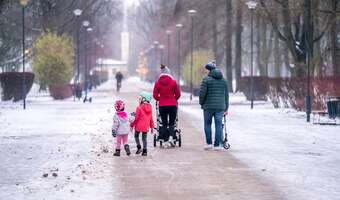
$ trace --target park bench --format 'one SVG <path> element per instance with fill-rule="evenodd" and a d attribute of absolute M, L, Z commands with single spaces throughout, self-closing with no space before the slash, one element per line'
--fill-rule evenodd
<path fill-rule="evenodd" d="M 340 120 L 340 97 L 336 97 L 332 98 L 329 98 L 326 102 L 326 106 L 327 110 L 318 110 L 312 111 L 313 119 L 313 124 L 328 125 L 340 125 L 340 122 L 338 124 L 338 119 Z M 330 122 L 321 122 L 321 117 L 327 116 L 328 114 L 328 118 L 332 121 Z"/>

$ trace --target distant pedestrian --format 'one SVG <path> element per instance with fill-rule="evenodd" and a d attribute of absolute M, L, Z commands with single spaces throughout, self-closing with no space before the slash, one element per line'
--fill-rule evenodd
<path fill-rule="evenodd" d="M 152 95 L 144 91 L 140 93 L 139 102 L 139 106 L 136 108 L 135 117 L 134 121 L 130 125 L 133 130 L 134 127 L 135 131 L 135 135 L 134 135 L 137 147 L 136 155 L 142 153 L 142 156 L 147 156 L 147 133 L 148 133 L 150 129 L 152 134 L 153 134 L 153 129 L 155 128 L 153 119 L 152 110 L 152 106 L 150 103 L 152 99 Z M 143 150 L 142 151 L 141 146 L 139 138 L 140 132 L 142 135 Z"/>
<path fill-rule="evenodd" d="M 176 139 L 175 128 L 175 122 L 177 115 L 177 102 L 181 95 L 180 87 L 171 75 L 168 67 L 164 65 L 161 65 L 161 73 L 158 80 L 155 83 L 153 91 L 153 96 L 156 101 L 158 101 L 159 110 L 161 118 L 162 123 L 162 127 L 160 131 L 159 139 L 164 140 L 164 146 L 169 146 L 170 144 L 173 148 L 175 146 L 172 140 Z"/>
<path fill-rule="evenodd" d="M 125 107 L 124 101 L 120 100 L 116 100 L 114 106 L 116 111 L 113 117 L 112 133 L 113 137 L 116 137 L 116 146 L 114 156 L 120 156 L 121 149 L 121 145 L 123 145 L 127 155 L 129 156 L 131 153 L 130 154 L 130 149 L 128 143 L 128 136 L 131 131 L 130 130 L 130 119 L 128 113 L 124 111 Z"/>
<path fill-rule="evenodd" d="M 123 74 L 119 71 L 118 71 L 115 76 L 116 80 L 116 88 L 117 92 L 119 92 L 121 87 L 123 78 L 124 78 Z"/>
<path fill-rule="evenodd" d="M 208 150 L 213 149 L 212 142 L 212 135 L 211 130 L 212 120 L 214 117 L 215 127 L 215 134 L 214 149 L 219 150 L 224 149 L 221 147 L 222 127 L 222 120 L 223 116 L 228 114 L 229 102 L 229 97 L 228 86 L 227 82 L 224 78 L 220 70 L 216 68 L 215 62 L 209 62 L 205 67 L 209 72 L 207 76 L 203 78 L 200 88 L 199 99 L 199 104 L 200 104 L 204 114 L 204 128 L 206 139 L 206 147 L 203 149 Z"/>

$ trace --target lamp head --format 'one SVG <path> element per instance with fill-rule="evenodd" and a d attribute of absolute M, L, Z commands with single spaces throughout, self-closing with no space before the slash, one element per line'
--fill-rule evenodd
<path fill-rule="evenodd" d="M 28 4 L 29 0 L 20 0 L 20 4 L 23 6 L 26 6 Z"/>
<path fill-rule="evenodd" d="M 166 34 L 169 35 L 171 35 L 172 32 L 170 30 L 166 30 Z"/>
<path fill-rule="evenodd" d="M 73 11 L 74 15 L 79 16 L 82 14 L 82 10 L 80 9 L 76 9 Z"/>
<path fill-rule="evenodd" d="M 160 43 L 158 41 L 154 41 L 154 45 L 156 46 Z"/>
<path fill-rule="evenodd" d="M 257 2 L 253 0 L 248 1 L 246 4 L 248 7 L 248 8 L 252 10 L 256 8 L 257 4 Z"/>
<path fill-rule="evenodd" d="M 176 23 L 176 28 L 181 29 L 183 26 L 183 24 L 179 24 L 181 23 L 177 24 Z"/>
<path fill-rule="evenodd" d="M 191 16 L 195 15 L 197 12 L 196 10 L 192 9 L 190 10 L 188 10 L 188 14 Z"/>
<path fill-rule="evenodd" d="M 94 29 L 90 27 L 86 29 L 88 33 L 89 32 L 94 31 L 92 30 Z"/>
<path fill-rule="evenodd" d="M 83 21 L 83 25 L 84 27 L 88 27 L 90 24 L 90 22 L 88 21 Z"/>

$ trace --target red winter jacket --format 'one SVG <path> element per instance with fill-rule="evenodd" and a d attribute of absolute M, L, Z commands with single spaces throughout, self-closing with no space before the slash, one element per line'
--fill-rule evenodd
<path fill-rule="evenodd" d="M 152 113 L 152 107 L 150 103 L 142 103 L 136 108 L 135 119 L 130 125 L 130 126 L 135 128 L 135 131 L 142 132 L 148 132 L 149 130 L 149 128 L 155 128 Z"/>
<path fill-rule="evenodd" d="M 181 93 L 176 81 L 168 74 L 161 74 L 160 78 L 157 80 L 154 86 L 153 92 L 153 96 L 156 101 L 159 101 L 159 106 L 175 106 L 177 105 L 177 101 L 180 97 Z"/>

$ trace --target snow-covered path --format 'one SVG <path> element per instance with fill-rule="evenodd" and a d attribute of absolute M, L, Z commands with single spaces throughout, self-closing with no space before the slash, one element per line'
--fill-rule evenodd
<path fill-rule="evenodd" d="M 311 200 L 328 199 L 340 199 L 340 172 L 339 168 L 340 164 L 340 126 L 323 126 L 310 124 L 305 122 L 305 114 L 291 110 L 287 110 L 273 109 L 270 103 L 260 103 L 251 110 L 249 104 L 238 94 L 231 96 L 231 104 L 227 124 L 229 132 L 229 137 L 232 147 L 229 152 L 236 158 L 250 166 L 254 170 L 259 172 L 270 180 L 290 199 L 307 199 Z M 182 110 L 203 121 L 202 112 L 197 105 L 182 107 Z M 202 131 L 204 124 L 200 124 Z"/>
<path fill-rule="evenodd" d="M 180 125 L 183 130 L 183 147 L 179 149 L 169 150 L 150 147 L 149 155 L 145 159 L 133 156 L 129 158 L 123 156 L 117 159 L 112 157 L 112 140 L 110 133 L 113 101 L 116 95 L 126 100 L 129 112 L 133 111 L 137 103 L 137 93 L 143 89 L 150 90 L 151 85 L 132 78 L 123 83 L 123 92 L 117 95 L 113 90 L 114 82 L 108 82 L 93 92 L 94 100 L 92 104 L 79 102 L 72 99 L 61 101 L 54 101 L 44 95 L 32 96 L 28 99 L 27 110 L 23 111 L 19 103 L 0 102 L 0 199 L 12 200 L 61 199 L 178 199 L 184 198 L 191 199 L 301 199 L 317 200 L 322 199 L 340 199 L 340 172 L 337 168 L 340 164 L 340 126 L 321 126 L 305 123 L 304 114 L 290 110 L 274 110 L 269 103 L 257 103 L 254 110 L 250 110 L 249 105 L 239 94 L 232 95 L 230 113 L 228 117 L 227 126 L 230 133 L 229 137 L 232 147 L 228 152 L 206 152 L 202 150 L 203 140 L 203 125 L 202 112 L 197 104 L 197 98 L 192 102 L 188 102 L 188 94 L 183 94 L 180 105 Z M 130 141 L 133 147 L 133 137 Z"/>

